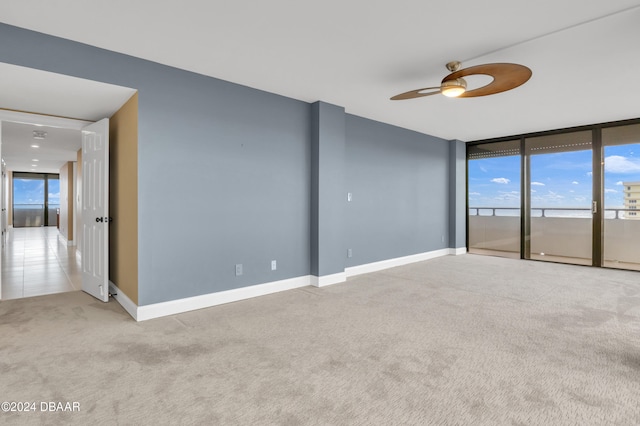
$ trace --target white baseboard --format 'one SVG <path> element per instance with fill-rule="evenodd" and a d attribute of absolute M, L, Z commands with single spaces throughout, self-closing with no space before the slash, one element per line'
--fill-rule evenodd
<path fill-rule="evenodd" d="M 413 255 L 380 261 L 362 265 L 346 268 L 345 271 L 347 277 L 374 272 L 386 269 L 426 260 L 451 254 L 451 249 L 446 248 L 428 252 L 421 253 Z"/>
<path fill-rule="evenodd" d="M 323 287 L 329 285 L 340 283 L 346 281 L 347 277 L 346 272 L 341 272 L 343 273 L 338 273 L 330 275 L 322 276 L 319 277 L 311 275 L 310 280 L 310 285 L 317 287 Z"/>
<path fill-rule="evenodd" d="M 64 245 L 68 247 L 75 246 L 76 244 L 73 240 L 69 240 L 61 234 L 59 232 L 58 237 L 59 241 Z"/>
<path fill-rule="evenodd" d="M 348 277 L 373 272 L 448 255 L 458 255 L 466 253 L 466 247 L 461 248 L 448 248 L 397 258 L 346 268 L 345 272 L 318 277 L 309 275 L 246 287 L 148 305 L 138 306 L 133 302 L 110 281 L 110 289 L 115 300 L 137 321 L 142 321 L 220 305 L 311 285 L 321 287 L 344 282 Z"/>
<path fill-rule="evenodd" d="M 138 320 L 137 310 L 140 308 L 120 290 L 113 282 L 109 281 L 109 290 L 115 300 L 136 320 Z"/>
<path fill-rule="evenodd" d="M 310 285 L 310 275 L 299 277 L 241 288 L 213 293 L 149 305 L 138 306 L 136 316 L 134 317 L 137 321 L 141 321 L 205 308 L 274 293 L 306 286 Z"/>

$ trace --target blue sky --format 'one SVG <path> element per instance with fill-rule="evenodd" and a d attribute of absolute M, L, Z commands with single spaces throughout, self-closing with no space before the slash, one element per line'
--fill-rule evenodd
<path fill-rule="evenodd" d="M 537 155 L 531 155 L 531 199 L 532 207 L 579 207 L 590 208 L 592 199 L 592 183 L 591 168 L 592 154 L 589 150 L 572 152 Z M 469 207 L 520 207 L 520 156 L 513 156 L 473 160 L 469 161 Z M 622 182 L 640 182 L 640 144 L 605 147 L 605 208 L 623 207 L 623 195 Z"/>
<path fill-rule="evenodd" d="M 44 180 L 38 179 L 13 179 L 14 191 L 13 196 L 14 198 L 14 204 L 44 204 Z M 58 205 L 60 200 L 59 180 L 49 179 L 49 205 Z"/>

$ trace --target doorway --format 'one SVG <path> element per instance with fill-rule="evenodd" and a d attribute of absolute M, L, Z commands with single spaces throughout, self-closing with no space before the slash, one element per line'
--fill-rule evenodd
<path fill-rule="evenodd" d="M 2 300 L 81 290 L 81 260 L 76 254 L 74 231 L 78 181 L 75 165 L 81 145 L 80 129 L 88 122 L 8 111 L 0 111 L 1 154 L 5 164 L 7 184 L 3 188 L 3 203 L 7 211 L 7 225 L 0 264 L 2 271 L 2 278 L 0 282 L 0 296 Z"/>
<path fill-rule="evenodd" d="M 110 175 L 110 216 L 114 219 L 109 225 L 109 252 L 116 254 L 112 262 L 103 265 L 119 295 L 114 298 L 126 297 L 132 305 L 137 304 L 138 292 L 138 208 L 138 182 L 137 178 L 138 152 L 138 94 L 137 89 L 8 64 L 0 64 L 2 72 L 12 76 L 12 84 L 6 88 L 3 107 L 0 111 L 0 131 L 3 122 L 32 123 L 35 115 L 17 112 L 22 111 L 37 111 L 40 125 L 72 128 L 78 130 L 105 117 L 111 117 L 110 128 L 114 128 L 110 151 L 114 158 L 109 167 L 114 169 Z M 82 223 L 78 220 L 74 227 L 74 236 L 83 233 Z M 82 249 L 82 238 L 76 238 L 77 249 Z M 77 161 L 78 174 L 82 173 L 81 161 Z M 79 121 L 60 117 L 83 117 Z M 76 210 L 76 218 L 80 217 L 83 212 Z M 8 194 L 10 190 L 4 189 L 1 193 Z M 68 125 L 60 124 L 60 120 L 66 121 Z M 7 216 L 11 213 L 8 207 Z M 0 280 L 0 293 L 2 288 Z"/>

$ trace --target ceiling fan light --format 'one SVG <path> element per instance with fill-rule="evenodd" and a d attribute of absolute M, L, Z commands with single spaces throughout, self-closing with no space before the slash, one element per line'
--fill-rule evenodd
<path fill-rule="evenodd" d="M 463 94 L 466 90 L 466 81 L 462 78 L 458 78 L 456 79 L 442 82 L 441 87 L 441 93 L 448 97 L 457 97 Z"/>

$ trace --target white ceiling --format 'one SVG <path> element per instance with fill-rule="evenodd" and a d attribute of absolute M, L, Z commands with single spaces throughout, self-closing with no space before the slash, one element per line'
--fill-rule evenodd
<path fill-rule="evenodd" d="M 3 22 L 159 62 L 309 102 L 320 100 L 346 107 L 347 112 L 445 138 L 471 140 L 638 117 L 639 81 L 640 0 L 587 1 L 581 0 L 459 0 L 453 3 L 418 0 L 292 0 L 180 1 L 154 0 L 94 2 L 67 0 L 63 3 L 38 0 L 0 0 Z M 450 60 L 463 60 L 463 67 L 492 62 L 515 62 L 531 67 L 534 76 L 527 84 L 509 92 L 482 98 L 453 99 L 437 96 L 405 101 L 389 101 L 389 97 L 408 90 L 437 85 L 447 72 L 443 65 Z"/>
<path fill-rule="evenodd" d="M 76 160 L 76 154 L 81 145 L 81 137 L 78 129 L 92 121 L 111 116 L 136 92 L 132 89 L 23 67 L 0 63 L 0 120 L 2 120 L 2 156 L 9 170 L 18 171 L 30 171 L 46 173 L 58 173 L 64 162 Z M 25 111 L 71 118 L 76 120 L 62 120 L 30 114 L 17 114 L 12 111 Z M 46 131 L 48 136 L 42 141 L 33 140 L 33 130 Z M 41 147 L 35 149 L 30 146 L 37 142 Z M 46 123 L 48 127 L 39 127 Z"/>
<path fill-rule="evenodd" d="M 81 146 L 81 130 L 66 129 L 28 124 L 2 121 L 2 156 L 10 170 L 44 173 L 59 173 L 61 167 L 68 161 L 77 161 L 77 152 Z M 33 130 L 47 132 L 46 138 L 42 140 L 33 139 Z M 35 143 L 39 148 L 32 148 Z"/>
<path fill-rule="evenodd" d="M 0 62 L 0 108 L 46 114 L 88 121 L 96 121 L 112 115 L 135 93 L 134 89 L 28 68 L 8 64 Z"/>

